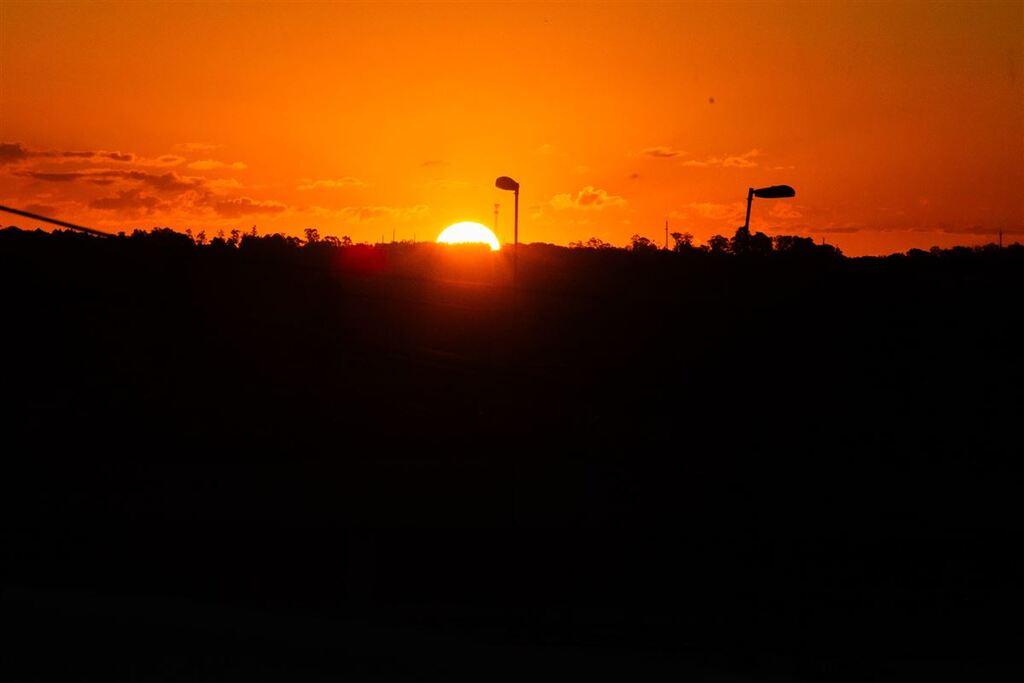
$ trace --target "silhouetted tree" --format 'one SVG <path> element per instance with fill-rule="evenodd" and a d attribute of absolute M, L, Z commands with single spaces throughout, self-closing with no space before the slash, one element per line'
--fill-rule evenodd
<path fill-rule="evenodd" d="M 314 244 L 320 241 L 320 236 L 317 228 L 306 228 L 304 231 L 306 242 L 309 244 Z"/>
<path fill-rule="evenodd" d="M 635 234 L 631 236 L 629 250 L 635 252 L 658 251 L 658 245 L 648 238 Z"/>
<path fill-rule="evenodd" d="M 707 240 L 707 245 L 710 252 L 716 254 L 727 254 L 731 253 L 731 245 L 729 239 L 717 233 Z"/>
<path fill-rule="evenodd" d="M 614 248 L 612 244 L 608 243 L 597 237 L 590 237 L 588 240 L 572 242 L 568 245 L 571 248 L 608 249 L 609 248 Z"/>
<path fill-rule="evenodd" d="M 690 232 L 674 232 L 670 234 L 674 242 L 673 251 L 678 252 L 694 249 L 693 241 L 694 237 Z"/>
<path fill-rule="evenodd" d="M 745 255 L 764 256 L 772 253 L 772 241 L 770 237 L 764 233 L 760 232 L 751 235 L 748 227 L 742 225 L 736 232 L 730 243 L 730 252 L 736 255 Z"/>
<path fill-rule="evenodd" d="M 786 235 L 781 235 L 773 238 L 774 250 L 780 253 L 799 255 L 808 255 L 814 253 L 816 246 L 812 238 Z"/>

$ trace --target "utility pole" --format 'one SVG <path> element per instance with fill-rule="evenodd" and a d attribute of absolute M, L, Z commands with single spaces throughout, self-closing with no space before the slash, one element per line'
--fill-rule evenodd
<path fill-rule="evenodd" d="M 493 228 L 496 238 L 497 236 L 500 243 L 502 241 L 500 235 L 498 231 L 498 223 L 500 203 L 493 204 L 494 210 L 494 226 Z"/>
<path fill-rule="evenodd" d="M 668 248 L 668 221 L 666 218 L 665 223 L 665 236 L 664 249 L 667 250 Z"/>

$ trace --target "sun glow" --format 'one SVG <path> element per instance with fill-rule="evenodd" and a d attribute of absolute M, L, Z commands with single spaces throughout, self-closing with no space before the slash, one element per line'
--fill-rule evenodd
<path fill-rule="evenodd" d="M 489 245 L 492 251 L 500 250 L 500 245 L 494 233 L 481 223 L 466 221 L 453 224 L 444 229 L 437 238 L 437 242 L 447 244 L 482 243 Z"/>

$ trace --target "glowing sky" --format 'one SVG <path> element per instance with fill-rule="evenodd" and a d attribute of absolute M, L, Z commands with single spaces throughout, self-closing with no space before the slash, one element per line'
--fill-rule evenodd
<path fill-rule="evenodd" d="M 522 183 L 520 239 L 564 244 L 593 236 L 621 245 L 635 232 L 662 242 L 664 221 L 703 240 L 715 232 L 730 235 L 741 222 L 746 187 L 786 183 L 798 189 L 795 200 L 755 200 L 752 229 L 824 238 L 853 254 L 990 242 L 1001 228 L 1010 240 L 1024 238 L 1024 2 L 996 2 L 470 5 L 239 3 L 27 3 L 0 0 L 0 203 L 104 229 L 162 226 L 212 231 L 237 227 L 302 234 L 304 228 L 370 242 L 385 238 L 432 240 L 450 223 L 471 219 L 493 227 L 493 204 L 501 203 L 498 237 L 511 240 L 512 195 L 493 188 L 494 177 L 508 174 Z M 0 224 L 32 224 L 0 213 Z"/>

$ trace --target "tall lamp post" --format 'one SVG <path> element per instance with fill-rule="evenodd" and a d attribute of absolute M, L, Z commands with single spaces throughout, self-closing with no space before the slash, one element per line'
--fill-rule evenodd
<path fill-rule="evenodd" d="M 495 186 L 499 189 L 514 192 L 514 250 L 513 254 L 514 262 L 514 279 L 517 279 L 518 261 L 518 208 L 519 192 L 520 186 L 518 182 L 507 176 L 502 176 L 496 179 Z"/>
<path fill-rule="evenodd" d="M 754 197 L 765 198 L 789 198 L 795 196 L 795 191 L 791 186 L 785 185 L 776 185 L 757 189 L 751 188 L 748 189 L 746 216 L 745 223 L 743 227 L 749 231 L 749 222 L 752 200 Z"/>

